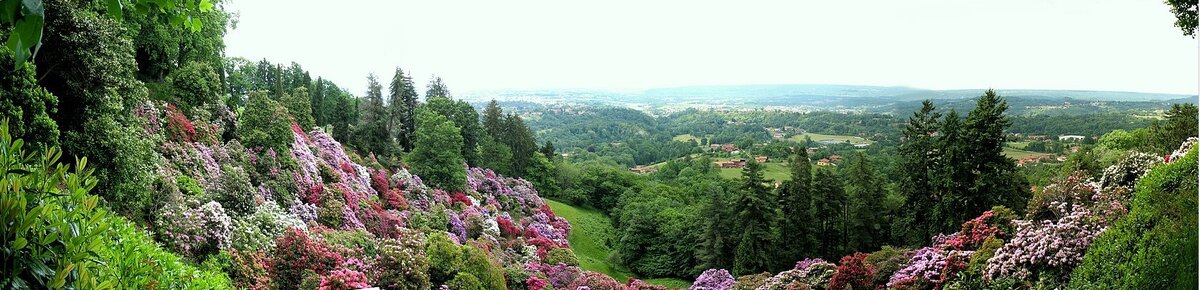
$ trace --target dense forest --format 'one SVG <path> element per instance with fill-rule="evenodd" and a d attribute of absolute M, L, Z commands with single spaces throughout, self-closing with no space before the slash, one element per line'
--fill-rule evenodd
<path fill-rule="evenodd" d="M 410 71 L 397 67 L 387 76 L 365 73 L 366 87 L 347 89 L 299 65 L 226 56 L 224 38 L 235 20 L 223 1 L 3 0 L 0 9 L 0 173 L 0 287 L 15 289 L 364 289 L 711 289 L 998 289 L 1197 288 L 1197 107 L 1192 103 L 1138 102 L 1139 115 L 1109 111 L 1048 114 L 1011 109 L 1009 98 L 987 89 L 971 100 L 927 100 L 897 113 L 694 108 L 658 115 L 616 105 L 559 106 L 530 103 L 472 103 L 454 96 L 448 81 L 436 76 L 420 90 Z M 547 202 L 597 212 L 602 222 L 581 224 Z M 575 240 L 583 231 L 592 236 L 586 255 Z M 631 273 L 624 282 L 612 278 L 617 271 Z"/>

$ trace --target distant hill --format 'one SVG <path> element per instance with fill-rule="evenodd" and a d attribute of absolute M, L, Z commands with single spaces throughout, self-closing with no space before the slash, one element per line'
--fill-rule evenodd
<path fill-rule="evenodd" d="M 765 85 L 734 85 L 692 86 L 657 88 L 635 91 L 579 90 L 539 90 L 483 92 L 465 95 L 468 100 L 485 101 L 492 98 L 504 100 L 545 101 L 602 102 L 655 105 L 682 105 L 691 104 L 745 106 L 750 105 L 767 106 L 857 107 L 864 106 L 875 106 L 928 99 L 943 100 L 969 99 L 979 96 L 984 89 L 934 90 L 897 86 L 873 86 L 817 84 L 769 84 Z M 1054 101 L 1066 100 L 1081 101 L 1130 102 L 1195 102 L 1196 95 L 1105 91 L 1063 90 L 997 89 L 1004 97 Z"/>

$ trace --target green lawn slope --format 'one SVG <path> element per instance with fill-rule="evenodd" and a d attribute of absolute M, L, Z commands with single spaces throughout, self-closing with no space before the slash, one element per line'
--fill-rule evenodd
<path fill-rule="evenodd" d="M 610 241 L 615 234 L 610 218 L 596 210 L 575 207 L 564 203 L 548 199 L 544 199 L 556 215 L 564 217 L 571 225 L 571 229 L 568 239 L 574 252 L 577 256 L 581 267 L 585 270 L 603 273 L 623 283 L 635 275 L 618 265 L 612 265 L 606 260 L 612 250 L 605 241 Z M 679 279 L 667 278 L 642 279 L 649 283 L 674 288 L 688 288 L 692 283 Z"/>

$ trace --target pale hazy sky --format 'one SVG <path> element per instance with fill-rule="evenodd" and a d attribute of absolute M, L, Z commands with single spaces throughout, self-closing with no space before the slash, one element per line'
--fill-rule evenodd
<path fill-rule="evenodd" d="M 375 72 L 385 84 L 397 65 L 412 74 L 422 93 L 431 74 L 443 77 L 453 92 L 499 89 L 572 88 L 630 89 L 691 85 L 809 83 L 913 86 L 932 89 L 985 88 L 1110 90 L 1196 94 L 1198 83 L 1198 41 L 1181 34 L 1167 5 L 1158 0 L 1069 0 L 767 1 L 463 1 L 389 1 L 231 0 L 225 8 L 240 14 L 238 24 L 226 37 L 227 55 L 287 63 L 293 61 L 359 95 L 364 93 L 367 73 Z"/>

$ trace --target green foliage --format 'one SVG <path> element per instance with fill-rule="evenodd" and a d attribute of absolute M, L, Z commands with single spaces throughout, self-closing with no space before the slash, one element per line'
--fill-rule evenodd
<path fill-rule="evenodd" d="M 39 53 L 37 71 L 41 78 L 39 82 L 46 90 L 59 97 L 58 112 L 53 116 L 62 131 L 62 149 L 66 156 L 87 156 L 94 161 L 98 183 L 96 191 L 119 212 L 138 221 L 144 221 L 149 215 L 151 186 L 154 179 L 155 157 L 153 140 L 142 129 L 130 111 L 146 100 L 146 89 L 134 77 L 134 51 L 131 43 L 119 24 L 110 19 L 99 16 L 83 3 L 57 0 L 46 0 L 46 30 L 57 32 L 45 35 L 43 47 Z"/>
<path fill-rule="evenodd" d="M 233 217 L 240 217 L 250 214 L 255 205 L 255 197 L 257 192 L 250 182 L 249 176 L 240 168 L 227 165 L 223 165 L 221 174 L 213 185 L 208 191 L 214 200 L 222 204 L 222 207 L 228 210 Z"/>
<path fill-rule="evenodd" d="M 99 197 L 87 194 L 96 184 L 85 159 L 77 160 L 74 170 L 58 162 L 59 152 L 52 148 L 40 154 L 25 153 L 22 140 L 12 139 L 6 123 L 0 125 L 0 232 L 5 240 L 0 255 L 3 261 L 0 282 L 5 288 L 62 288 L 69 285 L 80 289 L 109 288 L 127 289 L 150 287 L 225 289 L 230 288 L 228 279 L 220 272 L 200 271 L 183 263 L 180 258 L 160 248 L 143 232 L 124 219 L 110 215 L 107 210 L 98 207 Z"/>
<path fill-rule="evenodd" d="M 455 275 L 454 278 L 447 282 L 446 284 L 450 289 L 455 290 L 481 290 L 485 289 L 480 281 L 474 276 L 468 273 L 463 272 Z"/>
<path fill-rule="evenodd" d="M 11 127 L 10 132 L 14 138 L 26 140 L 31 150 L 38 151 L 45 148 L 57 146 L 59 131 L 57 123 L 50 118 L 50 114 L 54 114 L 58 103 L 58 98 L 39 86 L 35 77 L 35 69 L 31 66 L 15 68 L 8 63 L 14 62 L 11 51 L 0 49 L 0 119 L 9 120 Z"/>
<path fill-rule="evenodd" d="M 473 246 L 462 246 L 462 265 L 459 274 L 463 273 L 467 273 L 477 278 L 484 289 L 493 290 L 506 290 L 504 271 L 503 267 L 483 250 Z"/>
<path fill-rule="evenodd" d="M 560 263 L 572 266 L 579 266 L 579 262 L 573 251 L 569 248 L 554 248 L 546 252 L 545 263 L 549 265 L 555 265 Z"/>
<path fill-rule="evenodd" d="M 440 285 L 454 278 L 455 274 L 459 272 L 463 266 L 463 251 L 443 232 L 437 232 L 430 234 L 427 238 L 425 252 L 429 259 L 429 273 L 431 282 L 435 285 Z"/>
<path fill-rule="evenodd" d="M 190 114 L 203 105 L 218 101 L 223 92 L 219 77 L 216 72 L 209 64 L 198 62 L 191 62 L 174 71 L 168 76 L 167 81 L 170 85 L 182 110 Z"/>
<path fill-rule="evenodd" d="M 780 264 L 790 264 L 812 255 L 817 244 L 812 222 L 815 217 L 813 210 L 812 171 L 811 164 L 806 150 L 798 149 L 791 159 L 790 170 L 791 180 L 783 183 L 778 190 L 780 203 L 780 217 L 777 223 L 779 234 L 777 240 Z"/>
<path fill-rule="evenodd" d="M 1196 1 L 1182 0 L 1167 0 L 1166 3 L 1171 7 L 1170 10 L 1176 16 L 1177 20 L 1174 25 L 1181 29 L 1184 35 L 1195 37 L 1195 32 L 1199 23 L 1197 14 L 1198 10 Z"/>
<path fill-rule="evenodd" d="M 1200 129 L 1198 111 L 1197 106 L 1193 104 L 1174 104 L 1171 109 L 1166 112 L 1164 116 L 1165 120 L 1161 122 L 1154 122 L 1150 128 L 1152 138 L 1154 145 L 1154 150 L 1158 153 L 1169 153 L 1177 148 L 1178 145 L 1186 140 L 1190 137 L 1196 137 Z"/>
<path fill-rule="evenodd" d="M 1088 250 L 1083 262 L 1072 273 L 1069 289 L 1193 289 L 1197 287 L 1197 220 L 1195 212 L 1197 205 L 1197 152 L 1194 147 L 1186 156 L 1172 163 L 1156 167 L 1138 182 L 1129 214 L 1119 219 L 1095 240 Z"/>
<path fill-rule="evenodd" d="M 288 144 L 292 142 L 293 138 L 289 123 L 283 120 L 290 120 L 287 110 L 277 102 L 268 97 L 264 91 L 251 92 L 246 108 L 239 119 L 238 134 L 241 143 L 249 148 L 256 148 L 264 151 L 272 148 L 277 152 L 287 152 Z"/>
<path fill-rule="evenodd" d="M 97 184 L 91 176 L 91 169 L 86 169 L 86 159 L 78 160 L 74 171 L 57 160 L 62 154 L 52 148 L 40 154 L 25 153 L 22 140 L 13 140 L 6 121 L 0 127 L 0 210 L 0 232 L 5 242 L 0 255 L 3 259 L 1 284 L 6 288 L 61 288 L 77 279 L 83 279 L 82 283 L 94 283 L 95 265 L 86 262 L 96 258 L 96 252 L 101 251 L 101 238 L 111 225 L 106 211 L 96 208 L 100 198 L 86 194 Z"/>
<path fill-rule="evenodd" d="M 461 100 L 453 100 L 448 97 L 440 96 L 428 97 L 424 109 L 433 111 L 451 121 L 458 128 L 464 144 L 461 148 L 462 155 L 469 166 L 476 166 L 480 163 L 478 149 L 482 129 L 479 123 L 479 116 L 472 106 L 466 102 Z"/>
<path fill-rule="evenodd" d="M 462 145 L 462 138 L 457 127 L 444 117 L 430 110 L 421 110 L 418 116 L 418 126 L 415 136 L 415 147 L 411 153 L 406 156 L 414 174 L 421 176 L 424 181 L 432 186 L 450 191 L 462 189 L 465 185 L 466 177 L 463 158 L 459 149 Z"/>
<path fill-rule="evenodd" d="M 291 94 L 286 94 L 281 101 L 293 118 L 294 121 L 299 125 L 302 130 L 306 130 L 310 129 L 316 125 L 313 115 L 312 100 L 306 87 L 298 87 L 291 90 Z"/>

